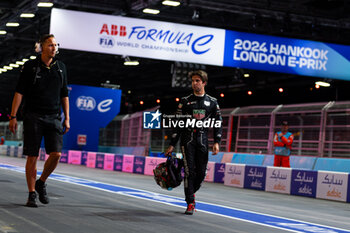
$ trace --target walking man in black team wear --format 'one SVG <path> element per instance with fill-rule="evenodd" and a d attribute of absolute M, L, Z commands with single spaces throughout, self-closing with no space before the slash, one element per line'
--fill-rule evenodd
<path fill-rule="evenodd" d="M 17 121 L 16 117 L 18 109 L 23 99 L 25 100 L 24 109 L 24 118 L 23 122 L 24 128 L 24 143 L 23 154 L 27 155 L 26 168 L 26 177 L 29 195 L 26 205 L 29 207 L 37 207 L 35 190 L 38 192 L 40 202 L 44 204 L 48 204 L 49 200 L 46 189 L 45 181 L 54 170 L 58 164 L 61 154 L 64 133 L 68 132 L 70 127 L 69 118 L 69 106 L 66 69 L 64 64 L 56 59 L 55 56 L 58 51 L 58 45 L 53 35 L 49 34 L 43 36 L 40 40 L 36 51 L 42 53 L 35 60 L 31 60 L 25 63 L 21 73 L 12 104 L 12 108 L 9 127 L 14 134 L 17 129 Z M 36 180 L 37 173 L 36 164 L 42 137 L 44 137 L 46 152 L 49 156 L 44 166 L 40 179 Z M 61 106 L 62 105 L 65 118 L 62 126 L 60 115 Z"/>
<path fill-rule="evenodd" d="M 171 153 L 180 137 L 181 137 L 181 149 L 183 156 L 183 160 L 185 171 L 185 178 L 184 183 L 187 206 L 185 214 L 192 215 L 195 209 L 195 192 L 198 191 L 205 177 L 208 160 L 208 127 L 204 127 L 205 124 L 196 124 L 195 127 L 191 127 L 175 130 L 172 136 L 170 145 L 166 152 L 167 154 Z M 185 116 L 188 115 L 192 118 L 188 120 L 195 119 L 202 122 L 214 120 L 214 134 L 213 155 L 216 155 L 219 151 L 219 145 L 221 140 L 222 128 L 222 120 L 219 106 L 216 99 L 210 96 L 205 93 L 205 86 L 207 85 L 208 79 L 207 73 L 201 70 L 189 72 L 189 77 L 192 81 L 193 94 L 182 98 L 178 106 L 176 114 Z"/>

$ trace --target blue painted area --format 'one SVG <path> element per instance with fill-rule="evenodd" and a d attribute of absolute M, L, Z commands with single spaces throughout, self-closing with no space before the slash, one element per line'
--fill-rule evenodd
<path fill-rule="evenodd" d="M 277 72 L 320 77 L 327 77 L 337 79 L 350 80 L 350 72 L 349 68 L 350 64 L 349 58 L 350 46 L 339 45 L 298 39 L 277 37 L 272 36 L 255 34 L 226 30 L 225 35 L 224 66 L 236 67 Z M 307 66 L 308 60 L 305 53 L 317 53 L 310 57 L 315 62 L 315 66 Z M 296 51 L 286 51 L 290 48 Z"/>
<path fill-rule="evenodd" d="M 346 172 L 350 173 L 350 159 L 343 159 L 325 158 L 317 158 L 316 164 L 315 165 L 314 170 L 324 170 L 329 171 Z"/>
<path fill-rule="evenodd" d="M 273 166 L 274 162 L 274 155 L 264 155 L 264 160 L 262 165 L 265 166 Z"/>
<path fill-rule="evenodd" d="M 68 133 L 64 135 L 64 144 L 63 142 L 64 149 L 77 150 L 97 151 L 98 149 L 99 129 L 107 126 L 110 121 L 120 112 L 121 90 L 117 90 L 105 88 L 76 85 L 70 85 L 69 103 L 70 107 L 70 118 L 72 126 Z M 86 135 L 86 145 L 78 145 L 78 135 Z"/>
<path fill-rule="evenodd" d="M 152 157 L 156 157 L 165 158 L 166 157 L 164 153 L 165 152 L 152 152 L 148 154 L 150 155 L 148 156 Z"/>
<path fill-rule="evenodd" d="M 202 211 L 210 214 L 219 215 L 223 217 L 244 221 L 269 227 L 303 233 L 325 232 L 332 233 L 349 233 L 349 230 L 335 228 L 291 219 L 288 219 L 276 216 L 258 213 L 209 203 L 200 202 L 196 202 L 197 211 Z M 181 198 L 170 196 L 152 192 L 136 189 L 93 181 L 79 178 L 56 174 L 51 174 L 50 179 L 56 180 L 73 184 L 81 185 L 92 188 L 98 189 L 104 191 L 113 192 L 117 194 L 150 201 L 153 201 L 169 205 L 180 207 L 185 207 L 186 205 L 185 201 Z M 0 168 L 24 173 L 24 168 L 8 165 L 0 164 Z"/>
<path fill-rule="evenodd" d="M 235 153 L 232 159 L 232 163 L 246 164 L 251 165 L 262 165 L 264 160 L 264 155 L 260 154 L 249 154 Z"/>
<path fill-rule="evenodd" d="M 5 140 L 4 145 L 11 146 L 22 146 L 23 144 L 23 142 L 21 141 L 11 141 Z"/>
<path fill-rule="evenodd" d="M 302 169 L 312 170 L 316 160 L 316 157 L 312 157 L 294 156 L 290 156 L 290 162 L 291 168 L 295 168 Z"/>
<path fill-rule="evenodd" d="M 216 163 L 220 163 L 223 157 L 224 153 L 222 152 L 220 152 L 216 155 L 212 155 L 212 152 L 209 152 L 209 161 L 216 162 Z"/>
<path fill-rule="evenodd" d="M 293 195 L 297 195 L 316 198 L 317 182 L 317 171 L 313 171 L 295 170 L 293 168 L 292 172 L 291 187 L 291 194 Z"/>

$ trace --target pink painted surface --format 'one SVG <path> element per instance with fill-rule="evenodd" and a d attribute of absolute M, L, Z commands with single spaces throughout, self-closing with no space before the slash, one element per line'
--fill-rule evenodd
<path fill-rule="evenodd" d="M 113 170 L 114 163 L 114 159 L 115 155 L 113 154 L 111 154 L 105 153 L 104 160 L 104 168 L 102 169 L 107 170 Z"/>
<path fill-rule="evenodd" d="M 214 180 L 214 174 L 215 166 L 215 162 L 208 162 L 207 167 L 207 173 L 205 179 L 206 182 L 213 182 Z"/>
<path fill-rule="evenodd" d="M 79 151 L 69 150 L 68 155 L 68 164 L 75 164 L 80 165 L 81 163 L 81 151 Z"/>
<path fill-rule="evenodd" d="M 132 173 L 133 171 L 134 155 L 123 155 L 123 163 L 122 172 L 125 172 Z"/>
<path fill-rule="evenodd" d="M 234 153 L 224 153 L 223 157 L 221 161 L 221 163 L 231 163 L 233 156 Z"/>
<path fill-rule="evenodd" d="M 86 166 L 89 167 L 95 168 L 96 160 L 96 153 L 94 152 L 88 152 L 87 159 L 87 161 Z"/>
<path fill-rule="evenodd" d="M 147 157 L 146 156 L 145 165 L 145 170 L 144 174 L 147 175 L 149 175 L 153 176 L 153 169 L 159 164 L 166 161 L 166 158 Z"/>

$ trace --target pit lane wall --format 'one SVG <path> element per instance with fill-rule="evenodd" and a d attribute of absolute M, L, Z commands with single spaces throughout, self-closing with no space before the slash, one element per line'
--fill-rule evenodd
<path fill-rule="evenodd" d="M 302 160 L 309 165 L 313 162 L 313 166 L 315 170 L 308 169 L 282 168 L 269 166 L 273 158 L 271 155 L 253 155 L 234 153 L 221 153 L 216 157 L 210 156 L 210 160 L 215 157 L 216 161 L 209 161 L 205 181 L 209 182 L 222 183 L 228 186 L 294 195 L 345 202 L 350 202 L 350 190 L 349 179 L 350 173 L 346 172 L 323 171 L 317 168 L 323 168 L 325 163 L 325 158 L 306 158 L 302 157 L 298 160 L 295 158 L 291 159 L 292 167 Z M 166 158 L 137 156 L 125 154 L 117 154 L 68 150 L 63 150 L 60 162 L 64 163 L 87 166 L 91 168 L 132 173 L 147 175 L 153 175 L 153 169 L 160 163 L 164 162 Z M 0 155 L 5 155 L 15 157 L 25 157 L 22 153 L 22 147 L 1 145 L 0 148 Z M 46 160 L 48 157 L 44 149 L 40 149 L 39 160 Z M 348 162 L 345 158 L 341 163 Z M 316 161 L 320 159 L 320 162 Z"/>

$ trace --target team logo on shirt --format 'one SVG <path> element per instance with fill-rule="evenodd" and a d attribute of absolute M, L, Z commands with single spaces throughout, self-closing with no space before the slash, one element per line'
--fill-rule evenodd
<path fill-rule="evenodd" d="M 199 120 L 204 118 L 205 116 L 205 109 L 194 109 L 193 112 L 193 116 L 194 118 Z"/>

